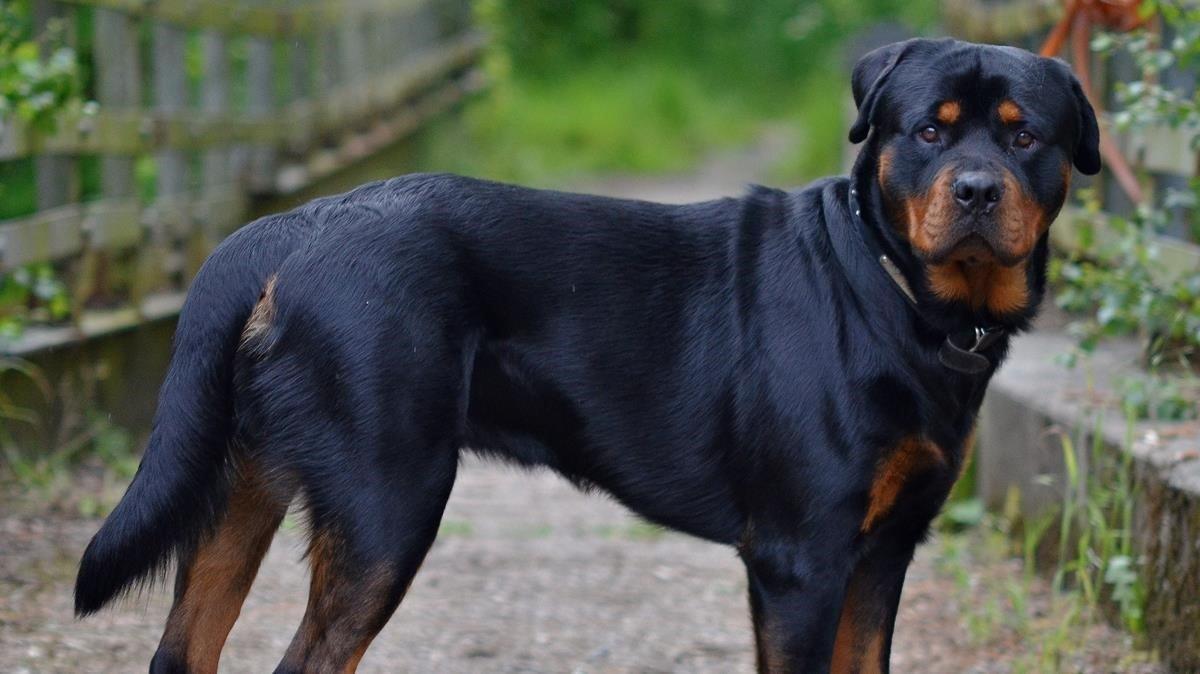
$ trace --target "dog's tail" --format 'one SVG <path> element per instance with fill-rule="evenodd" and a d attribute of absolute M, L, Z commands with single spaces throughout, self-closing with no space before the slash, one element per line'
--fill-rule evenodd
<path fill-rule="evenodd" d="M 75 586 L 75 612 L 81 616 L 92 614 L 117 596 L 165 571 L 172 558 L 188 549 L 216 525 L 226 505 L 231 482 L 233 421 L 233 364 L 241 332 L 268 278 L 289 254 L 302 234 L 301 227 L 282 216 L 250 224 L 223 242 L 198 272 L 179 318 L 170 366 L 160 392 L 152 430 L 142 461 L 126 493 L 89 544 L 82 558 Z"/>

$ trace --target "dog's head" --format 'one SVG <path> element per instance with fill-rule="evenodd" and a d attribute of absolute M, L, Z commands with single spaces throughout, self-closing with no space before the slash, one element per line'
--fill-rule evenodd
<path fill-rule="evenodd" d="M 1098 128 L 1094 112 L 1066 63 L 1018 49 L 942 40 L 915 40 L 885 46 L 865 55 L 854 68 L 852 87 L 859 115 L 850 132 L 851 142 L 863 142 L 873 130 L 871 149 L 873 175 L 888 222 L 924 268 L 933 294 L 946 301 L 964 300 L 999 314 L 1026 308 L 1028 298 L 1023 269 L 1065 201 L 1073 164 L 1081 173 L 1094 174 L 1100 169 Z M 1002 276 L 1010 277 L 1022 287 L 1006 289 L 1001 298 L 980 284 Z"/>

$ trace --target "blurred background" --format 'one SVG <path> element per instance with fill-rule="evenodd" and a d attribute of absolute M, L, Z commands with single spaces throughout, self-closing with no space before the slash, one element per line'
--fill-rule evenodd
<path fill-rule="evenodd" d="M 1200 433 L 1196 349 L 1200 342 L 1200 234 L 1198 165 L 1200 14 L 1194 3 L 1126 0 L 609 0 L 328 0 L 205 2 L 194 0 L 5 0 L 0 6 L 0 672 L 113 672 L 145 669 L 162 626 L 167 592 L 161 590 L 85 623 L 71 618 L 69 588 L 80 551 L 133 474 L 169 354 L 174 322 L 190 280 L 213 245 L 250 219 L 371 180 L 414 171 L 449 171 L 531 185 L 679 202 L 739 193 L 749 181 L 786 187 L 845 170 L 854 150 L 844 141 L 851 113 L 849 67 L 867 49 L 918 34 L 1011 44 L 1069 59 L 1104 121 L 1106 171 L 1091 180 L 1077 175 L 1070 203 L 1053 228 L 1052 293 L 1034 332 L 1022 338 L 988 393 L 972 462 L 911 572 L 898 624 L 894 669 L 901 672 L 1200 672 Z M 601 497 L 580 495 L 556 479 L 468 461 L 433 551 L 402 609 L 363 661 L 363 672 L 731 672 L 752 670 L 753 654 L 740 565 L 730 551 L 647 526 Z M 222 671 L 255 672 L 273 668 L 303 610 L 302 530 L 289 517 L 230 640 Z"/>

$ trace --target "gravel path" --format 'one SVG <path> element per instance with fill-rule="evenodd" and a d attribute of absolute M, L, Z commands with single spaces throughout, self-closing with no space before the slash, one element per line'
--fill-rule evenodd
<path fill-rule="evenodd" d="M 442 533 L 399 612 L 376 641 L 359 671 L 388 672 L 749 671 L 752 654 L 741 572 L 733 551 L 660 531 L 639 522 L 605 497 L 581 494 L 555 476 L 471 461 L 464 467 L 445 516 Z M 20 518 L 5 521 L 6 550 L 0 568 L 0 672 L 123 672 L 143 669 L 155 647 L 169 602 L 164 588 L 81 623 L 71 618 L 69 589 L 75 561 L 96 525 L 94 521 L 46 522 Z M 307 583 L 299 532 L 285 529 L 275 542 L 225 650 L 223 672 L 271 672 L 303 614 Z"/>
<path fill-rule="evenodd" d="M 468 459 L 460 473 L 439 537 L 402 607 L 369 650 L 360 672 L 473 673 L 629 672 L 749 673 L 754 664 L 742 568 L 732 550 L 647 526 L 602 495 L 581 493 L 556 476 Z M 0 517 L 0 673 L 51 672 L 106 673 L 144 671 L 164 623 L 169 593 L 163 587 L 81 622 L 72 618 L 70 589 L 77 558 L 99 521 L 35 513 Z M 939 571 L 939 543 L 927 544 L 912 567 L 902 603 L 893 661 L 896 672 L 1011 672 L 1023 646 L 1001 631 L 983 645 L 972 634 L 949 571 Z M 222 672 L 247 674 L 272 671 L 302 616 L 307 582 L 299 532 L 286 526 L 274 544 L 224 652 Z M 1061 671 L 1136 671 L 1116 664 L 1125 651 L 1121 635 L 1100 627 L 1088 640 L 1103 646 L 1087 660 L 1095 664 Z M 977 585 L 989 575 L 1019 577 L 1019 568 L 1004 560 L 971 567 L 968 585 Z"/>

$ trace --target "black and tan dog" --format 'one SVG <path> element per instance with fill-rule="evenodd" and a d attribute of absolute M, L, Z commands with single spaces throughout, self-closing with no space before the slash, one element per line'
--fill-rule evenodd
<path fill-rule="evenodd" d="M 299 497 L 311 523 L 311 587 L 306 614 L 277 672 L 350 672 L 403 597 L 432 542 L 464 449 L 556 470 L 578 484 L 600 487 L 652 522 L 736 547 L 746 566 L 760 672 L 886 672 L 897 605 L 909 560 L 959 473 L 987 381 L 1007 352 L 1009 336 L 1027 326 L 1044 292 L 1048 229 L 1066 198 L 1072 163 L 1084 174 L 1099 171 L 1097 120 L 1066 65 L 1016 49 L 915 39 L 871 52 L 853 70 L 853 91 L 860 111 L 849 138 L 866 142 L 850 178 L 825 179 L 793 193 L 754 186 L 744 197 L 674 206 L 527 189 L 450 176 L 414 175 L 377 183 L 248 225 L 221 245 L 199 273 L 179 322 L 174 354 L 146 455 L 128 492 L 85 552 L 76 587 L 76 611 L 87 615 L 177 557 L 176 597 L 152 672 L 215 672 L 219 653 L 286 507 Z"/>

